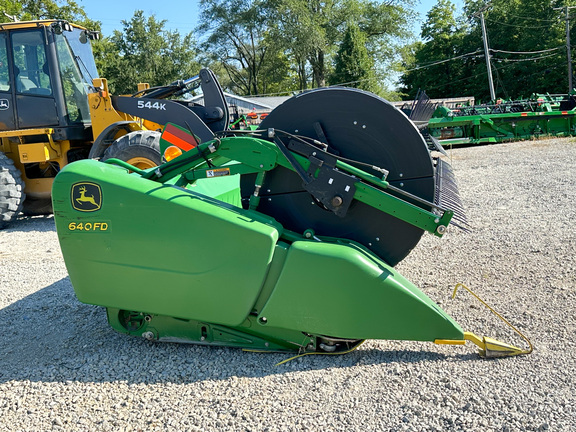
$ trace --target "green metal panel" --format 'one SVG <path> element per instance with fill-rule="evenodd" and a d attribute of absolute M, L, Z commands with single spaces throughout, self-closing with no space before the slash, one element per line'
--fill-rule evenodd
<path fill-rule="evenodd" d="M 187 190 L 143 179 L 137 174 L 128 174 L 125 169 L 89 160 L 82 160 L 66 166 L 54 182 L 53 199 L 59 238 L 68 271 L 79 300 L 97 305 L 230 325 L 240 325 L 251 311 L 265 279 L 275 246 L 282 229 L 274 220 L 258 213 L 244 210 Z M 83 198 L 78 198 L 78 189 L 85 187 Z M 90 197 L 98 206 L 89 203 Z"/>
<path fill-rule="evenodd" d="M 432 341 L 436 339 L 463 340 L 463 333 L 458 324 L 424 294 L 395 270 L 368 252 L 355 245 L 296 241 L 291 245 L 284 267 L 275 289 L 258 317 L 262 326 L 271 326 L 342 338 L 359 339 L 390 339 Z"/>
<path fill-rule="evenodd" d="M 568 111 L 546 111 L 472 115 L 464 116 L 448 116 L 441 118 L 431 118 L 428 126 L 431 135 L 440 139 L 444 146 L 450 145 L 492 143 L 526 139 L 542 136 L 567 136 L 576 134 L 576 110 Z"/>
<path fill-rule="evenodd" d="M 194 192 L 214 198 L 237 207 L 241 207 L 240 180 L 240 175 L 234 175 L 232 176 L 226 176 L 214 179 L 200 179 L 188 186 L 188 189 Z"/>

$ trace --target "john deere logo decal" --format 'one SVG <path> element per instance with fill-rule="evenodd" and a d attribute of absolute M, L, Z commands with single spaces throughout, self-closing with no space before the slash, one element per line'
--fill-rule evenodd
<path fill-rule="evenodd" d="M 79 211 L 88 212 L 98 211 L 101 207 L 102 201 L 102 194 L 100 186 L 98 184 L 87 182 L 73 184 L 71 198 L 73 208 Z"/>

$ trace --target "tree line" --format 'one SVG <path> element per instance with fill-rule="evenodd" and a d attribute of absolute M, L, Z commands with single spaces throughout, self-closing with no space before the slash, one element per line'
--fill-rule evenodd
<path fill-rule="evenodd" d="M 490 101 L 488 74 L 483 44 L 480 14 L 484 15 L 494 83 L 497 98 L 516 99 L 525 98 L 534 93 L 566 94 L 568 90 L 566 34 L 566 16 L 562 8 L 576 4 L 575 0 L 492 0 L 488 2 L 480 0 L 465 0 L 462 16 L 456 16 L 454 4 L 449 0 L 438 0 L 435 6 L 429 11 L 421 32 L 421 41 L 412 44 L 403 53 L 403 73 L 400 79 L 401 84 L 400 91 L 409 96 L 414 96 L 419 88 L 425 89 L 428 95 L 440 98 L 470 95 L 484 101 Z M 571 28 L 576 16 L 569 21 Z"/>
<path fill-rule="evenodd" d="M 153 87 L 196 75 L 200 67 L 211 67 L 225 89 L 239 95 L 286 95 L 312 88 L 331 85 L 345 85 L 372 91 L 389 99 L 412 98 L 421 88 L 434 98 L 473 96 L 484 101 L 489 98 L 487 73 L 479 15 L 484 14 L 497 96 L 508 98 L 526 97 L 533 93 L 565 93 L 567 89 L 565 13 L 554 8 L 574 5 L 575 0 L 465 0 L 462 14 L 457 16 L 455 5 L 449 0 L 439 0 L 426 16 L 420 35 L 412 34 L 412 22 L 417 18 L 414 8 L 417 0 L 229 0 L 200 0 L 199 26 L 195 32 L 184 34 L 166 28 L 166 22 L 137 10 L 132 17 L 122 21 L 122 28 L 94 43 L 93 48 L 100 75 L 108 78 L 111 89 L 118 94 L 134 93 L 137 82 L 149 82 Z M 0 0 L 0 8 L 9 19 L 65 19 L 99 31 L 102 23 L 90 19 L 75 0 Z"/>

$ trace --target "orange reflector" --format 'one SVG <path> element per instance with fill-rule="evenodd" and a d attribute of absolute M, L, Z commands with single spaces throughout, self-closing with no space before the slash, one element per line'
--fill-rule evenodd
<path fill-rule="evenodd" d="M 183 154 L 182 150 L 179 148 L 175 146 L 168 146 L 164 152 L 164 157 L 166 160 L 168 162 L 174 159 Z"/>
<path fill-rule="evenodd" d="M 172 124 L 168 123 L 165 127 L 162 135 L 162 139 L 173 145 L 178 147 L 184 151 L 188 151 L 196 147 L 198 143 L 196 139 L 193 135 L 186 131 Z"/>
<path fill-rule="evenodd" d="M 524 117 L 528 116 L 528 113 L 521 113 L 521 116 Z"/>
<path fill-rule="evenodd" d="M 562 115 L 566 115 L 569 113 L 566 111 L 562 111 Z"/>

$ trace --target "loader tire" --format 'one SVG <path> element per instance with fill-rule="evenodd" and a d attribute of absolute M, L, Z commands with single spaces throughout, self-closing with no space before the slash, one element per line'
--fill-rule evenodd
<path fill-rule="evenodd" d="M 112 158 L 116 158 L 124 161 L 140 169 L 146 169 L 161 165 L 160 140 L 160 132 L 154 131 L 135 131 L 122 136 L 115 141 L 107 148 L 102 157 L 102 161 Z"/>
<path fill-rule="evenodd" d="M 4 153 L 0 153 L 0 229 L 4 228 L 21 212 L 23 203 L 25 199 L 24 186 L 19 170 L 14 165 L 13 161 L 7 157 Z"/>

